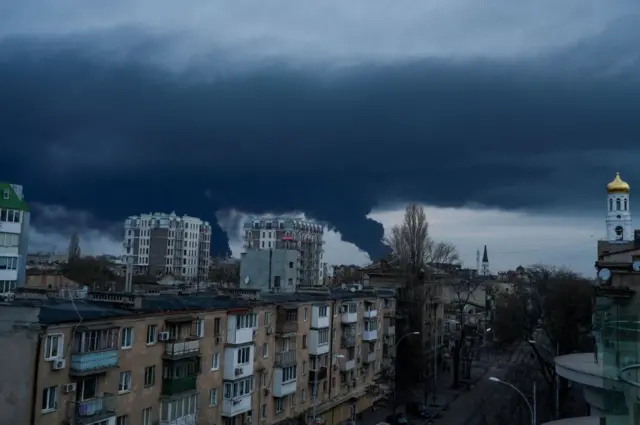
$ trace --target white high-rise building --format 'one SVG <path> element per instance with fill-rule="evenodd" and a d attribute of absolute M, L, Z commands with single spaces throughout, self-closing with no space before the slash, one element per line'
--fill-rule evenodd
<path fill-rule="evenodd" d="M 185 215 L 181 217 L 173 212 L 169 214 L 163 213 L 151 213 L 128 217 L 125 222 L 124 255 L 132 261 L 134 273 L 155 276 L 171 275 L 189 282 L 206 282 L 208 275 L 208 269 L 211 253 L 211 224 L 198 218 Z"/>
<path fill-rule="evenodd" d="M 30 215 L 28 205 L 24 198 L 22 185 L 0 182 L 0 295 L 5 295 L 11 292 L 17 287 L 24 287 L 26 276 L 26 266 Z"/>
<path fill-rule="evenodd" d="M 278 216 L 274 217 L 252 217 L 244 223 L 244 247 L 248 255 L 243 256 L 243 261 L 248 262 L 250 258 L 255 259 L 259 258 L 260 254 L 249 254 L 249 252 L 262 251 L 271 251 L 271 256 L 281 254 L 287 256 L 286 273 L 282 287 L 305 285 L 318 285 L 323 283 L 325 275 L 325 269 L 323 260 L 324 226 L 311 220 L 305 220 L 301 218 L 285 216 Z M 268 261 L 269 270 L 267 274 L 271 276 L 271 281 L 275 277 L 280 277 L 281 273 L 275 274 L 273 269 L 277 262 L 273 259 Z M 281 251 L 291 251 L 297 253 L 294 261 L 288 261 L 293 257 Z M 245 264 L 244 270 L 252 270 L 251 264 Z M 253 274 L 260 274 L 254 270 Z M 241 265 L 241 276 L 243 269 Z M 281 286 L 276 282 L 276 286 Z"/>

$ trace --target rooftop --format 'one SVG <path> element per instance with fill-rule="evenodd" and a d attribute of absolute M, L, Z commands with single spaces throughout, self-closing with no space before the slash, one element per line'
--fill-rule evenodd
<path fill-rule="evenodd" d="M 313 293 L 267 294 L 256 300 L 245 299 L 203 292 L 188 294 L 158 294 L 154 295 L 117 293 L 113 292 L 91 292 L 73 299 L 60 297 L 58 293 L 50 291 L 28 292 L 17 292 L 17 298 L 10 303 L 0 304 L 0 308 L 4 306 L 40 308 L 39 323 L 46 325 L 72 323 L 79 320 L 86 321 L 159 313 L 169 314 L 173 312 L 198 311 L 244 308 L 260 305 L 272 305 L 311 302 L 325 302 L 337 300 L 354 300 L 375 297 L 392 298 L 396 295 L 391 291 L 376 292 L 372 291 L 359 291 L 353 292 L 340 289 L 333 289 L 324 293 L 317 292 Z"/>

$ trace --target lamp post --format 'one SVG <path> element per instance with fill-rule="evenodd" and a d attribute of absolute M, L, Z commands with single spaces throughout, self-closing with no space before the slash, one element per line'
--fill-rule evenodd
<path fill-rule="evenodd" d="M 489 378 L 490 381 L 503 384 L 513 389 L 523 398 L 527 405 L 530 411 L 531 423 L 532 425 L 536 425 L 537 418 L 536 417 L 537 408 L 536 395 L 537 388 L 536 387 L 536 382 L 534 379 L 533 386 L 533 407 L 528 400 L 526 396 L 515 386 L 507 382 L 503 381 L 498 378 L 494 377 Z"/>
<path fill-rule="evenodd" d="M 317 365 L 313 370 L 309 369 L 314 372 L 314 378 L 312 394 L 312 424 L 315 424 L 316 420 L 316 405 L 318 386 L 318 377 L 319 373 L 322 368 Z M 344 358 L 345 356 L 341 354 L 335 354 L 331 356 L 331 360 L 340 358 Z M 316 364 L 317 362 L 317 356 L 316 358 Z"/>
<path fill-rule="evenodd" d="M 394 378 L 393 401 L 393 415 L 395 415 L 397 407 L 397 371 L 396 373 L 397 367 L 397 350 L 399 345 L 402 340 L 409 336 L 414 335 L 418 335 L 421 333 L 416 331 L 417 332 L 412 332 L 402 335 L 398 340 L 395 345 L 394 350 Z"/>

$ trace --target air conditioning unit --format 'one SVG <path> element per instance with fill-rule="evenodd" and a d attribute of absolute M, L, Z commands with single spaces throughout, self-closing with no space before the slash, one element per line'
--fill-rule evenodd
<path fill-rule="evenodd" d="M 169 332 L 159 332 L 158 335 L 158 340 L 161 341 L 168 341 L 170 337 L 169 334 Z"/>
<path fill-rule="evenodd" d="M 69 383 L 63 385 L 63 392 L 67 394 L 72 393 L 76 391 L 76 383 Z"/>
<path fill-rule="evenodd" d="M 235 375 L 238 376 L 243 374 L 243 369 L 241 368 L 235 368 Z"/>
<path fill-rule="evenodd" d="M 64 359 L 54 359 L 52 362 L 52 370 L 56 371 L 65 369 L 66 365 L 66 360 Z"/>

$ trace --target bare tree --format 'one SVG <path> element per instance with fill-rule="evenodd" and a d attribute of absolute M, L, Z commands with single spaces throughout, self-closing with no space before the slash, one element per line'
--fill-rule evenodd
<path fill-rule="evenodd" d="M 459 382 L 460 374 L 461 352 L 466 340 L 469 324 L 467 320 L 468 316 L 464 308 L 469 305 L 469 302 L 472 296 L 481 285 L 484 280 L 476 278 L 474 279 L 459 279 L 451 283 L 450 286 L 453 296 L 452 305 L 454 306 L 458 322 L 461 330 L 457 333 L 452 352 L 453 362 L 453 370 L 454 374 L 453 385 L 457 386 Z"/>
<path fill-rule="evenodd" d="M 437 325 L 429 320 L 429 306 L 433 305 L 433 301 L 438 292 L 436 283 L 441 274 L 434 265 L 441 264 L 451 264 L 459 262 L 459 256 L 455 246 L 445 242 L 436 242 L 429 236 L 429 224 L 423 207 L 413 204 L 406 207 L 403 223 L 393 227 L 386 242 L 391 248 L 394 257 L 405 278 L 405 283 L 398 297 L 398 308 L 405 316 L 403 332 L 419 332 L 424 335 L 424 324 L 433 326 Z M 432 343 L 425 346 L 419 337 L 405 342 L 411 345 L 411 349 L 397 350 L 403 353 L 402 365 L 406 365 L 407 376 L 402 378 L 414 378 L 418 375 L 426 378 L 426 372 L 429 368 L 428 356 L 417 356 L 410 353 L 420 352 L 424 353 L 432 348 Z M 417 375 L 416 371 L 423 371 Z M 438 354 L 433 351 L 433 356 Z"/>
<path fill-rule="evenodd" d="M 68 254 L 67 261 L 70 262 L 74 261 L 80 258 L 81 254 L 80 246 L 79 241 L 79 236 L 77 232 L 74 232 L 71 236 L 68 250 Z"/>

